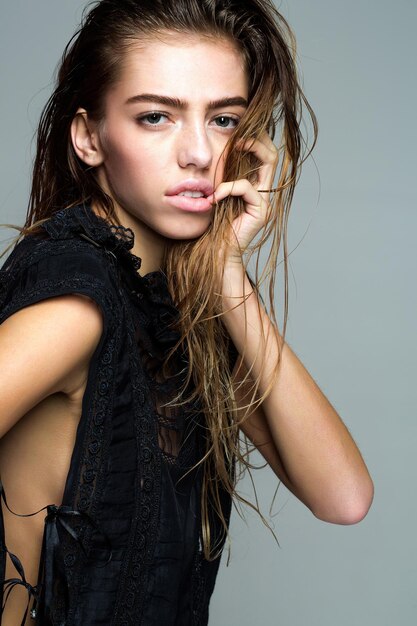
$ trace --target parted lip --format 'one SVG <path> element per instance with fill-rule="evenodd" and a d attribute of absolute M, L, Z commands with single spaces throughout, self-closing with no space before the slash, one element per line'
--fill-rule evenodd
<path fill-rule="evenodd" d="M 177 195 L 182 192 L 187 191 L 198 191 L 204 194 L 205 197 L 209 196 L 213 193 L 214 189 L 212 184 L 208 181 L 203 179 L 187 179 L 175 185 L 167 190 L 166 195 L 169 196 Z"/>

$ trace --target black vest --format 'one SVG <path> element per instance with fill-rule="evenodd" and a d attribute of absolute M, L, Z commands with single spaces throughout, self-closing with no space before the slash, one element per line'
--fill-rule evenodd
<path fill-rule="evenodd" d="M 179 389 L 186 362 L 185 352 L 177 353 L 169 378 L 158 375 L 167 351 L 179 340 L 175 325 L 177 317 L 162 271 L 139 276 L 140 259 L 132 254 L 133 234 L 129 229 L 111 226 L 84 205 L 60 211 L 44 223 L 42 233 L 26 236 L 15 248 L 0 273 L 0 323 L 20 309 L 50 297 L 74 293 L 87 296 L 96 302 L 102 312 L 104 325 L 102 337 L 91 362 L 76 439 L 62 503 L 45 503 L 46 520 L 38 586 L 29 590 L 36 598 L 36 624 L 68 626 L 118 625 L 202 626 L 208 623 L 208 607 L 220 560 L 206 561 L 201 550 L 201 496 L 202 468 L 193 467 L 205 452 L 204 430 L 197 404 L 169 410 L 162 408 L 172 392 Z M 5 559 L 10 557 L 4 544 L 4 532 L 0 515 L 0 572 L 4 581 Z M 213 537 L 222 537 L 221 524 L 213 514 Z M 230 497 L 223 493 L 223 506 L 226 519 L 230 516 Z"/>

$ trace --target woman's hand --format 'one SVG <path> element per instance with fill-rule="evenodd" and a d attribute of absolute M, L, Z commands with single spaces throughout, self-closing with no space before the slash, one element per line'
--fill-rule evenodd
<path fill-rule="evenodd" d="M 246 179 L 220 183 L 214 192 L 211 198 L 218 202 L 229 196 L 241 197 L 245 203 L 245 211 L 232 222 L 232 232 L 228 242 L 227 261 L 241 263 L 243 253 L 257 234 L 265 225 L 269 217 L 269 198 L 278 159 L 278 151 L 266 131 L 259 139 L 252 139 L 238 143 L 236 148 L 253 153 L 261 163 L 258 173 L 258 180 L 254 185 Z"/>

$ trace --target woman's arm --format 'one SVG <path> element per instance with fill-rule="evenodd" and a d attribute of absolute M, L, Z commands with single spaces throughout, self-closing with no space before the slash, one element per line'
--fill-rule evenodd
<path fill-rule="evenodd" d="M 243 266 L 242 255 L 260 230 L 264 228 L 270 218 L 269 191 L 273 185 L 278 155 L 277 149 L 266 132 L 259 138 L 240 142 L 237 147 L 253 153 L 260 162 L 256 184 L 244 179 L 220 183 L 213 195 L 213 200 L 220 201 L 229 196 L 241 197 L 246 209 L 232 222 L 230 237 L 219 252 L 224 261 L 224 269 L 222 289 L 224 315 L 222 319 L 243 361 L 241 373 L 237 372 L 237 381 L 248 371 L 253 379 L 260 382 L 258 391 L 261 398 L 265 395 L 261 407 L 250 416 L 243 428 L 258 447 L 284 484 L 322 520 L 343 524 L 358 523 L 366 514 L 373 499 L 373 484 L 359 451 L 339 416 L 297 357 L 282 339 L 252 289 Z M 247 404 L 248 391 L 240 388 L 236 383 L 238 399 L 243 405 Z M 274 378 L 280 347 L 282 352 L 278 375 Z M 245 305 L 237 306 L 245 298 Z"/>
<path fill-rule="evenodd" d="M 282 339 L 254 293 L 241 263 L 231 262 L 225 269 L 223 288 L 224 323 L 237 349 L 242 356 L 239 366 L 235 372 L 238 403 L 245 405 L 248 400 L 248 389 L 240 388 L 238 382 L 249 369 L 252 378 L 260 380 L 259 394 L 263 394 L 267 389 L 276 365 L 280 344 L 282 347 L 282 356 L 278 375 L 269 394 L 243 425 L 242 429 L 259 449 L 283 483 L 322 520 L 342 524 L 351 524 L 360 521 L 366 514 L 373 499 L 373 484 L 360 453 L 342 420 L 294 353 Z M 235 306 L 246 295 L 246 317 L 243 306 Z"/>
<path fill-rule="evenodd" d="M 80 375 L 85 371 L 101 337 L 103 323 L 101 314 L 96 304 L 86 297 L 77 295 L 55 297 L 24 308 L 9 317 L 0 326 L 0 438 L 26 413 L 49 395 L 60 392 L 70 395 L 81 384 Z"/>

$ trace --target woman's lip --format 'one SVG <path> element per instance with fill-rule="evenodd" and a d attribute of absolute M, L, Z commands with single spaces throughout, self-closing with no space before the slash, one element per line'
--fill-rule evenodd
<path fill-rule="evenodd" d="M 166 202 L 170 205 L 185 211 L 191 212 L 202 213 L 211 210 L 212 206 L 212 202 L 209 201 L 208 198 L 204 197 L 195 198 L 186 196 L 178 195 L 166 195 L 165 198 Z"/>
<path fill-rule="evenodd" d="M 205 197 L 212 195 L 214 190 L 213 186 L 209 181 L 202 179 L 187 179 L 175 185 L 169 189 L 166 193 L 167 196 L 175 196 L 182 192 L 187 191 L 198 191 L 204 194 Z"/>

